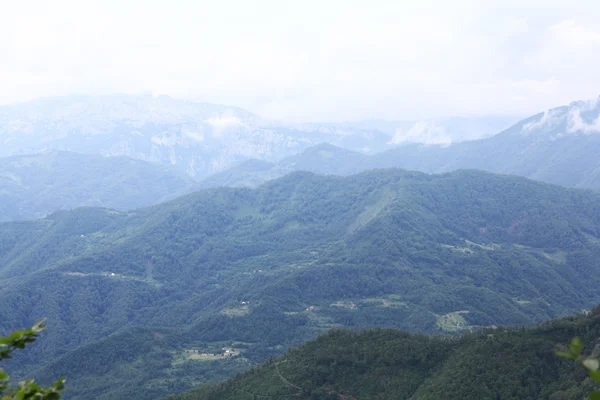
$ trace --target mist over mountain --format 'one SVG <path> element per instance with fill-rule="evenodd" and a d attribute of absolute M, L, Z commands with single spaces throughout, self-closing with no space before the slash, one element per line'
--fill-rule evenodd
<path fill-rule="evenodd" d="M 249 160 L 241 163 L 223 172 L 212 175 L 201 182 L 200 186 L 205 188 L 226 186 L 233 187 L 255 187 L 268 181 L 285 175 L 295 171 L 306 171 L 326 175 L 349 175 L 360 171 L 363 164 L 369 157 L 361 153 L 348 150 L 327 143 L 323 143 L 307 149 L 301 153 L 288 157 L 276 163 L 268 163 L 258 160 Z"/>
<path fill-rule="evenodd" d="M 97 97 L 84 96 L 42 99 L 26 103 L 0 107 L 0 156 L 34 153 L 51 149 L 64 150 L 82 153 L 108 155 L 122 155 L 141 160 L 173 166 L 193 177 L 199 179 L 230 167 L 233 163 L 250 158 L 276 160 L 296 153 L 323 140 L 358 149 L 370 148 L 380 151 L 387 147 L 388 136 L 382 133 L 352 130 L 341 133 L 335 130 L 330 131 L 304 130 L 275 125 L 239 108 L 177 100 L 167 97 L 116 95 Z"/>
<path fill-rule="evenodd" d="M 44 154 L 23 155 L 0 158 L 0 221 L 40 218 L 59 210 L 65 210 L 85 206 L 107 207 L 120 210 L 133 209 L 159 203 L 193 191 L 199 186 L 188 176 L 170 167 L 150 163 L 121 156 L 113 157 L 80 154 L 61 151 L 52 151 Z"/>
<path fill-rule="evenodd" d="M 367 154 L 372 154 L 389 149 L 404 141 L 445 142 L 464 139 L 465 135 L 482 135 L 508 124 L 504 118 L 469 118 L 432 122 L 436 128 L 430 133 L 419 131 L 421 122 L 373 122 L 338 124 L 289 124 L 264 120 L 253 114 L 240 108 L 178 100 L 166 96 L 136 95 L 113 95 L 109 96 L 76 96 L 48 98 L 12 105 L 0 106 L 0 156 L 37 153 L 50 150 L 60 150 L 109 156 L 120 155 L 174 167 L 198 180 L 227 169 L 245 160 L 256 159 L 273 162 L 298 153 L 311 146 L 324 142 Z M 399 132 L 407 128 L 407 138 Z"/>
<path fill-rule="evenodd" d="M 434 144 L 445 145 L 452 143 L 474 140 L 490 137 L 508 128 L 521 118 L 514 116 L 490 116 L 486 117 L 460 117 L 429 119 L 409 121 L 368 120 L 344 123 L 339 125 L 355 128 L 382 131 L 391 137 L 390 144 L 396 145 L 410 143 Z"/>
<path fill-rule="evenodd" d="M 393 166 L 429 172 L 444 172 L 464 168 L 482 169 L 492 172 L 520 175 L 535 179 L 571 187 L 600 189 L 600 159 L 596 156 L 600 150 L 600 102 L 596 99 L 591 101 L 579 101 L 535 115 L 490 138 L 478 141 L 453 144 L 445 148 L 434 146 L 424 146 L 416 145 L 398 148 L 382 154 L 367 167 Z"/>
<path fill-rule="evenodd" d="M 305 170 L 326 174 L 347 175 L 361 171 L 380 168 L 402 168 L 430 173 L 441 173 L 462 169 L 477 169 L 498 173 L 519 175 L 538 180 L 570 187 L 600 189 L 600 141 L 600 100 L 579 101 L 532 116 L 489 138 L 446 145 L 405 144 L 384 152 L 372 155 L 365 155 L 328 145 L 317 146 L 295 156 L 285 159 L 265 170 L 250 172 L 242 164 L 222 175 L 215 175 L 207 180 L 206 184 L 212 186 L 251 186 L 296 170 Z"/>

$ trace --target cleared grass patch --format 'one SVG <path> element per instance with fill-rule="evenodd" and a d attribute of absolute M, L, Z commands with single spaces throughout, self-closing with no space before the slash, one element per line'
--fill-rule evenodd
<path fill-rule="evenodd" d="M 468 324 L 464 316 L 470 313 L 466 310 L 462 310 L 448 313 L 443 315 L 436 315 L 436 326 L 440 329 L 445 332 L 457 332 L 474 328 Z"/>

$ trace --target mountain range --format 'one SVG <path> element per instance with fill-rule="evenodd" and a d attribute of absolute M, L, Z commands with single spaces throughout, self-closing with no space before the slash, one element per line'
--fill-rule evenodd
<path fill-rule="evenodd" d="M 20 359 L 6 363 L 16 376 L 34 375 L 44 381 L 63 375 L 70 377 L 67 399 L 155 398 L 233 375 L 333 327 L 363 328 L 385 326 L 427 333 L 458 333 L 492 325 L 534 323 L 590 308 L 599 301 L 597 288 L 600 283 L 600 194 L 555 186 L 519 178 L 472 171 L 435 175 L 391 169 L 374 171 L 343 178 L 296 172 L 255 189 L 205 189 L 153 207 L 124 212 L 101 208 L 83 208 L 51 214 L 44 219 L 0 224 L 0 316 L 2 333 L 25 326 L 44 316 L 48 318 L 48 333 Z"/>
<path fill-rule="evenodd" d="M 575 102 L 567 106 L 552 109 L 523 120 L 506 130 L 489 138 L 444 145 L 407 144 L 375 155 L 367 155 L 326 144 L 322 144 L 273 164 L 254 164 L 250 161 L 206 179 L 204 186 L 253 186 L 296 170 L 306 170 L 324 174 L 346 175 L 377 168 L 401 168 L 431 173 L 441 173 L 462 169 L 476 169 L 505 174 L 512 174 L 570 187 L 600 189 L 600 160 L 597 156 L 600 152 L 600 101 L 596 100 Z"/>
<path fill-rule="evenodd" d="M 475 136 L 488 136 L 510 125 L 515 119 L 510 117 L 462 118 L 426 121 L 367 121 L 360 123 L 328 124 L 290 124 L 265 120 L 245 110 L 234 107 L 178 100 L 165 96 L 135 95 L 114 95 L 110 96 L 75 96 L 40 99 L 25 103 L 0 106 L 0 157 L 36 153 L 52 150 L 59 150 L 108 156 L 119 155 L 171 166 L 199 180 L 226 169 L 240 162 L 254 158 L 272 162 L 296 154 L 313 145 L 325 142 L 367 154 L 372 154 L 389 149 L 406 140 L 413 141 L 419 137 L 435 143 L 462 139 Z"/>
<path fill-rule="evenodd" d="M 15 377 L 35 376 L 46 383 L 61 375 L 69 376 L 67 399 L 157 398 L 250 371 L 218 386 L 204 386 L 188 395 L 203 399 L 274 395 L 320 398 L 369 398 L 371 389 L 385 398 L 426 399 L 450 385 L 449 398 L 477 398 L 469 385 L 481 361 L 474 354 L 498 355 L 499 347 L 510 349 L 502 357 L 517 358 L 516 350 L 532 344 L 542 349 L 523 358 L 521 366 L 549 358 L 548 344 L 582 332 L 593 336 L 596 315 L 551 323 L 551 329 L 481 331 L 490 326 L 532 324 L 593 308 L 600 301 L 596 292 L 600 279 L 600 194 L 579 188 L 600 189 L 598 151 L 600 102 L 577 102 L 530 117 L 492 137 L 448 144 L 436 125 L 379 121 L 337 124 L 282 124 L 262 119 L 242 109 L 148 96 L 56 97 L 0 108 L 0 212 L 0 252 L 0 335 L 48 317 L 49 332 L 19 359 L 6 362 Z M 503 374 L 535 394 L 547 389 L 549 400 L 582 395 L 576 373 L 550 361 L 552 379 L 535 371 L 534 376 Z M 365 383 L 387 367 L 374 357 L 393 346 L 408 347 L 436 362 L 430 364 L 397 354 L 385 361 L 411 378 L 412 388 L 386 392 Z M 376 327 L 400 328 L 411 332 L 452 335 L 477 331 L 455 339 L 411 335 L 393 330 L 335 331 L 256 369 L 252 368 L 333 328 L 370 329 Z M 364 346 L 356 351 L 365 357 L 346 359 L 332 343 L 348 349 L 351 342 L 374 343 L 372 356 Z M 499 391 L 492 371 L 487 378 L 490 398 L 533 398 Z M 560 377 L 571 382 L 558 388 L 553 382 Z M 391 387 L 408 384 L 389 377 Z M 519 175 L 561 186 L 496 173 Z M 409 143 L 419 136 L 429 144 Z M 503 367 L 489 361 L 490 371 Z"/>

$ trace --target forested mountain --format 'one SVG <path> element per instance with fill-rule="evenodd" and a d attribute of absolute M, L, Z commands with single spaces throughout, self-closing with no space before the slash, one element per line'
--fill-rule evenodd
<path fill-rule="evenodd" d="M 441 146 L 437 145 L 408 144 L 371 156 L 355 153 L 351 158 L 349 152 L 329 146 L 327 152 L 331 154 L 344 154 L 343 160 L 333 170 L 326 165 L 327 155 L 315 159 L 315 153 L 324 152 L 322 148 L 309 149 L 303 154 L 294 156 L 293 163 L 284 160 L 265 171 L 251 171 L 240 166 L 228 173 L 210 178 L 211 186 L 225 186 L 235 182 L 236 186 L 254 185 L 295 170 L 308 170 L 320 173 L 346 175 L 377 168 L 402 168 L 430 173 L 442 173 L 465 168 L 483 170 L 497 173 L 512 174 L 569 187 L 600 189 L 600 141 L 600 100 L 586 102 L 580 101 L 533 116 L 490 138 Z M 232 174 L 240 178 L 236 180 L 230 178 Z M 228 175 L 228 179 L 221 178 Z"/>
<path fill-rule="evenodd" d="M 472 171 L 435 175 L 397 170 L 378 170 L 344 178 L 297 172 L 252 190 L 227 188 L 204 190 L 155 206 L 129 213 L 90 207 L 55 213 L 41 220 L 0 224 L 0 334 L 28 325 L 42 316 L 48 317 L 49 332 L 17 363 L 10 364 L 19 374 L 33 374 L 33 365 L 43 365 L 36 375 L 50 379 L 63 374 L 69 377 L 68 399 L 154 398 L 243 370 L 333 327 L 359 328 L 385 326 L 430 333 L 453 333 L 491 325 L 532 323 L 590 308 L 600 300 L 600 195 L 589 191 L 571 190 L 525 179 Z"/>
<path fill-rule="evenodd" d="M 429 400 L 555 400 L 584 399 L 596 385 L 579 366 L 555 356 L 557 345 L 569 343 L 574 336 L 581 336 L 587 344 L 584 354 L 597 354 L 597 341 L 600 336 L 600 320 L 597 308 L 593 314 L 552 321 L 535 328 L 508 329 L 488 329 L 450 339 L 446 337 L 415 335 L 392 329 L 377 329 L 361 331 L 335 330 L 288 352 L 283 357 L 275 359 L 221 384 L 213 386 L 204 386 L 185 394 L 169 397 L 169 400 L 251 400 L 259 398 L 333 400 L 350 399 Z"/>
<path fill-rule="evenodd" d="M 124 157 L 106 157 L 58 151 L 48 153 L 0 158 L 0 221 L 39 218 L 61 209 L 70 209 L 82 206 L 98 206 L 119 209 L 133 209 L 159 203 L 190 192 L 198 185 L 186 175 L 166 166 L 157 165 Z"/>

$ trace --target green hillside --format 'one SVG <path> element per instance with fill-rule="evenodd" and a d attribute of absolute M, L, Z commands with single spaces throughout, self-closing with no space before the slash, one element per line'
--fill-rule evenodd
<path fill-rule="evenodd" d="M 35 346 L 9 365 L 16 373 L 52 378 L 62 374 L 69 376 L 67 399 L 156 398 L 242 371 L 332 328 L 393 327 L 425 333 L 457 333 L 491 325 L 530 324 L 590 308 L 600 301 L 600 194 L 571 190 L 518 178 L 471 171 L 432 175 L 395 170 L 379 170 L 344 178 L 295 173 L 255 189 L 218 189 L 201 191 L 163 204 L 129 213 L 90 207 L 56 213 L 43 220 L 0 224 L 0 334 L 25 326 L 43 316 L 48 317 L 48 333 Z"/>
<path fill-rule="evenodd" d="M 394 329 L 375 329 L 362 331 L 334 330 L 258 367 L 218 385 L 204 386 L 184 394 L 173 396 L 167 400 L 226 400 L 283 399 L 364 400 L 370 399 L 409 400 L 554 400 L 583 399 L 596 386 L 580 367 L 555 355 L 557 344 L 568 343 L 575 334 L 581 336 L 588 345 L 585 354 L 597 351 L 595 345 L 600 337 L 600 318 L 597 310 L 591 315 L 552 321 L 535 328 L 505 329 L 488 329 L 453 338 L 410 334 Z"/>
<path fill-rule="evenodd" d="M 5 221 L 39 218 L 61 209 L 70 209 L 82 206 L 96 206 L 120 209 L 133 209 L 162 202 L 192 191 L 196 185 L 188 176 L 166 167 L 124 157 L 105 157 L 94 155 L 88 155 L 59 151 L 51 153 L 0 158 L 0 222 Z"/>

